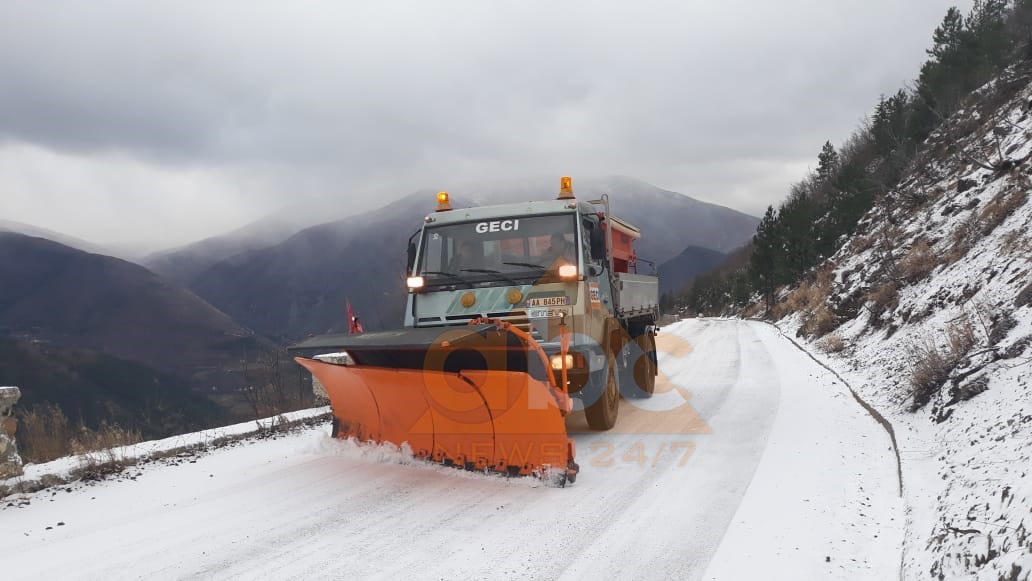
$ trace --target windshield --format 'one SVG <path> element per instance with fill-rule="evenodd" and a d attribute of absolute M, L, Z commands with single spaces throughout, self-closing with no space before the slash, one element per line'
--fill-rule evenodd
<path fill-rule="evenodd" d="M 470 222 L 426 227 L 419 268 L 419 273 L 440 277 L 454 275 L 464 280 L 474 279 L 492 274 L 502 274 L 508 276 L 537 276 L 562 264 L 578 264 L 574 214 L 559 214 Z"/>

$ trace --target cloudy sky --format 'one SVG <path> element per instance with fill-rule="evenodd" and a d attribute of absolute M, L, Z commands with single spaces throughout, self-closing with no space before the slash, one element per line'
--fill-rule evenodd
<path fill-rule="evenodd" d="M 878 99 L 915 77 L 934 28 L 952 2 L 933 0 L 787 0 L 580 1 L 182 2 L 90 1 L 0 3 L 0 219 L 28 222 L 105 244 L 134 242 L 142 248 L 183 243 L 234 228 L 290 204 L 315 204 L 330 218 L 375 206 L 418 189 L 544 175 L 628 175 L 686 194 L 758 215 L 809 168 L 825 139 L 841 143 Z"/>

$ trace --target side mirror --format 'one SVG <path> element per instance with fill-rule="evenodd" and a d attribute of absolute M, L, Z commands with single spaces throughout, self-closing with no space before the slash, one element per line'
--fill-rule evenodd
<path fill-rule="evenodd" d="M 407 273 L 412 273 L 414 268 L 417 249 L 415 243 L 410 241 L 408 246 L 407 253 Z"/>
<path fill-rule="evenodd" d="M 603 266 L 596 264 L 588 264 L 588 274 L 593 277 L 601 276 L 604 271 Z"/>
<path fill-rule="evenodd" d="M 601 229 L 596 228 L 590 231 L 590 248 L 592 260 L 600 261 L 605 259 L 605 248 L 604 235 Z"/>

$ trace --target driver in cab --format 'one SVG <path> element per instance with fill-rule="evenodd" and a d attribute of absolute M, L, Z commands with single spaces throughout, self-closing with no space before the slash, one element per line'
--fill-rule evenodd
<path fill-rule="evenodd" d="M 481 267 L 482 260 L 478 257 L 474 243 L 469 240 L 462 242 L 455 257 L 451 261 L 448 268 L 448 272 L 459 272 L 465 269 L 472 269 Z"/>
<path fill-rule="evenodd" d="M 542 255 L 542 264 L 548 266 L 553 266 L 556 268 L 564 264 L 572 264 L 576 262 L 575 254 L 572 246 L 561 232 L 551 234 L 550 245 Z"/>

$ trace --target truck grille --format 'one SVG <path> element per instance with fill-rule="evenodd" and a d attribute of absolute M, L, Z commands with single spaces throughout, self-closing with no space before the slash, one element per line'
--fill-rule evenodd
<path fill-rule="evenodd" d="M 524 331 L 530 333 L 533 338 L 538 341 L 542 340 L 540 333 L 534 329 L 529 320 L 526 311 L 522 310 L 514 310 L 503 312 L 495 312 L 476 314 L 452 315 L 444 317 L 443 321 L 438 317 L 422 317 L 418 319 L 419 323 L 442 323 L 447 326 L 451 326 L 468 325 L 472 320 L 485 317 L 493 319 L 503 320 Z"/>

